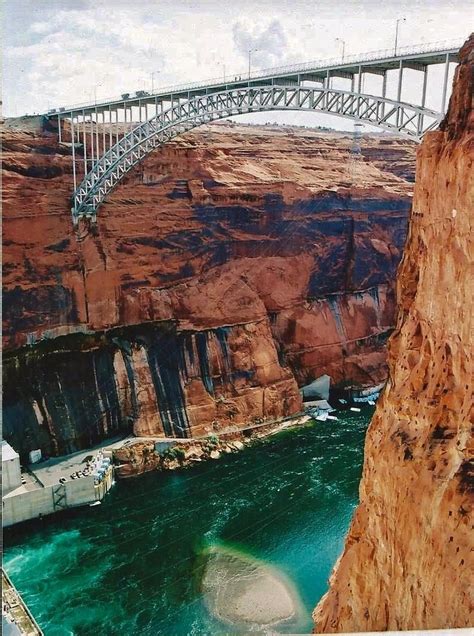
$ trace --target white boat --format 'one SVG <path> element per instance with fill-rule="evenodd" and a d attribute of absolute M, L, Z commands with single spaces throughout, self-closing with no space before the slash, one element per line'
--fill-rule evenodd
<path fill-rule="evenodd" d="M 327 411 L 323 411 L 314 417 L 315 420 L 320 421 L 326 421 L 329 417 L 329 415 Z"/>
<path fill-rule="evenodd" d="M 361 412 L 361 409 L 356 407 L 350 407 L 350 411 L 357 412 Z"/>

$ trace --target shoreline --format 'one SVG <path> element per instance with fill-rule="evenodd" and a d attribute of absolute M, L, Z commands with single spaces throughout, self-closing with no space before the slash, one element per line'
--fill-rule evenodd
<path fill-rule="evenodd" d="M 124 479 L 137 476 L 154 470 L 163 471 L 186 469 L 197 464 L 212 460 L 218 460 L 224 455 L 240 451 L 258 439 L 263 439 L 287 429 L 301 427 L 314 420 L 311 416 L 301 413 L 267 422 L 257 424 L 240 429 L 224 430 L 218 433 L 192 438 L 135 437 L 127 439 L 124 444 L 112 451 L 116 479 Z"/>
<path fill-rule="evenodd" d="M 119 479 L 126 479 L 156 470 L 161 471 L 171 471 L 187 469 L 197 464 L 219 459 L 226 454 L 238 452 L 258 440 L 268 438 L 285 430 L 301 428 L 318 419 L 304 412 L 267 422 L 257 424 L 240 429 L 225 430 L 196 438 L 133 437 L 126 440 L 124 444 L 112 451 L 115 475 Z M 335 414 L 351 410 L 351 407 L 339 408 L 333 409 Z M 358 403 L 357 407 L 352 410 L 358 410 L 362 407 L 371 405 L 367 403 Z"/>

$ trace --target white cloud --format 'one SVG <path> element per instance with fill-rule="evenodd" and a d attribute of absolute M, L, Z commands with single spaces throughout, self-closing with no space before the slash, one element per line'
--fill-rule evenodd
<path fill-rule="evenodd" d="M 465 36 L 469 4 L 460 0 L 455 5 L 449 0 L 388 0 L 384 3 L 346 0 L 321 0 L 315 8 L 315 0 L 259 0 L 255 3 L 248 0 L 145 0 L 130 2 L 111 0 L 51 0 L 44 2 L 25 0 L 4 0 L 7 10 L 4 54 L 3 111 L 8 115 L 31 112 L 92 99 L 95 89 L 98 99 L 142 88 L 151 88 L 151 73 L 155 72 L 154 87 L 222 76 L 225 65 L 227 75 L 246 72 L 249 48 L 260 49 L 252 53 L 252 69 L 338 55 L 341 47 L 335 38 L 345 38 L 346 54 L 392 46 L 395 20 L 401 15 L 408 17 L 400 29 L 400 45 L 404 44 Z M 317 123 L 324 124 L 324 118 L 320 117 Z"/>
<path fill-rule="evenodd" d="M 51 30 L 51 24 L 47 22 L 38 22 L 33 24 L 32 24 L 30 28 L 31 33 L 35 34 L 39 34 L 41 35 L 47 33 Z"/>
<path fill-rule="evenodd" d="M 277 65 L 287 57 L 288 48 L 287 37 L 285 33 L 284 28 L 278 19 L 274 19 L 265 27 L 257 26 L 239 21 L 233 25 L 233 40 L 237 51 L 242 55 L 246 56 L 251 50 L 253 59 L 261 66 L 268 66 Z"/>

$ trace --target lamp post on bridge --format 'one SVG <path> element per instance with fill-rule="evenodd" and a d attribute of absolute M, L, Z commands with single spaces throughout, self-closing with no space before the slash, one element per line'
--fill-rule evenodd
<path fill-rule="evenodd" d="M 248 49 L 248 77 L 249 81 L 251 77 L 251 53 L 259 50 L 258 48 Z"/>
<path fill-rule="evenodd" d="M 405 22 L 407 18 L 403 17 L 396 20 L 395 40 L 394 47 L 394 55 L 396 56 L 397 53 L 398 41 L 399 26 L 400 22 Z"/>
<path fill-rule="evenodd" d="M 100 87 L 102 87 L 102 84 L 103 80 L 95 85 L 94 84 L 93 90 L 93 94 L 94 104 L 97 104 L 97 89 Z"/>
<path fill-rule="evenodd" d="M 342 62 L 344 62 L 345 52 L 345 40 L 338 38 L 336 38 L 335 41 L 337 41 L 341 43 L 342 45 Z"/>
<path fill-rule="evenodd" d="M 223 78 L 224 84 L 226 81 L 226 68 L 225 63 L 218 62 L 218 65 L 223 67 Z"/>
<path fill-rule="evenodd" d="M 151 73 L 151 91 L 153 94 L 154 90 L 154 79 L 155 75 L 157 75 L 161 73 L 161 71 L 155 71 Z"/>

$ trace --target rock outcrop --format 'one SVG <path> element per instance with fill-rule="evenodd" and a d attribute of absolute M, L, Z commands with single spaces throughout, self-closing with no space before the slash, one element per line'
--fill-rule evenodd
<path fill-rule="evenodd" d="M 137 435 L 192 436 L 293 414 L 301 408 L 298 387 L 327 372 L 335 385 L 374 386 L 386 378 L 385 343 L 394 323 L 394 278 L 406 235 L 406 220 L 411 201 L 414 143 L 380 135 L 364 137 L 364 154 L 358 161 L 350 156 L 350 136 L 229 124 L 204 127 L 154 152 L 120 185 L 100 209 L 97 226 L 83 225 L 75 232 L 69 215 L 72 184 L 70 145 L 59 142 L 55 131 L 24 131 L 25 122 L 9 128 L 3 134 L 4 170 L 4 419 L 4 433 L 21 453 L 40 446 L 47 455 L 70 452 L 117 434 L 132 431 Z"/>
<path fill-rule="evenodd" d="M 447 117 L 438 131 L 427 134 L 418 153 L 415 190 L 408 241 L 398 276 L 398 326 L 389 343 L 389 379 L 381 402 L 371 423 L 366 441 L 364 470 L 360 490 L 360 504 L 355 513 L 343 553 L 331 577 L 329 591 L 313 613 L 318 633 L 423 629 L 474 626 L 474 614 L 471 593 L 473 565 L 472 528 L 474 477 L 472 428 L 473 404 L 473 367 L 474 263 L 473 218 L 474 185 L 473 168 L 474 117 L 472 106 L 474 79 L 474 36 L 462 49 Z"/>

